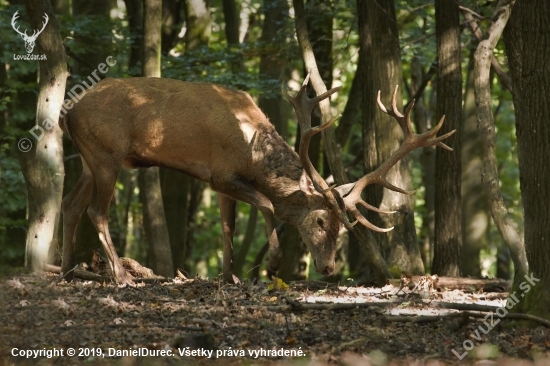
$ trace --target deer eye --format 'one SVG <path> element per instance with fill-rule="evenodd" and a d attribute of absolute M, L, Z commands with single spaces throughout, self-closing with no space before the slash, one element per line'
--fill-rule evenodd
<path fill-rule="evenodd" d="M 321 227 L 323 227 L 324 223 L 324 222 L 321 218 L 317 218 L 317 224 Z"/>

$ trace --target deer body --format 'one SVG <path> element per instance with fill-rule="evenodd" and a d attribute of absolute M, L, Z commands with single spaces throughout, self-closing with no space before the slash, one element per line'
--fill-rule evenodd
<path fill-rule="evenodd" d="M 450 150 L 442 141 L 455 131 L 436 138 L 444 119 L 432 130 L 420 135 L 413 133 L 410 119 L 413 102 L 402 115 L 396 108 L 397 87 L 394 93 L 391 107 L 388 111 L 378 99 L 380 109 L 396 119 L 404 133 L 404 141 L 400 148 L 377 169 L 354 183 L 329 187 L 312 165 L 307 152 L 311 137 L 331 125 L 335 119 L 318 127 L 311 128 L 311 112 L 319 102 L 340 89 L 335 88 L 314 98 L 308 98 L 305 92 L 309 76 L 296 96 L 287 96 L 296 111 L 301 131 L 300 149 L 298 155 L 283 141 L 267 118 L 246 93 L 211 84 L 195 83 L 156 78 L 106 79 L 93 86 L 69 112 L 60 119 L 61 128 L 71 136 L 81 155 L 83 172 L 75 187 L 63 200 L 63 221 L 64 229 L 62 270 L 70 280 L 74 259 L 76 230 L 79 219 L 86 208 L 102 243 L 117 283 L 131 282 L 116 253 L 108 228 L 108 211 L 119 172 L 123 165 L 130 167 L 162 166 L 183 172 L 209 183 L 219 196 L 224 248 L 223 275 L 228 282 L 232 282 L 232 257 L 236 199 L 254 205 L 262 212 L 265 219 L 269 243 L 268 272 L 276 273 L 281 255 L 274 223 L 274 217 L 296 226 L 313 258 L 315 270 L 327 276 L 334 272 L 337 235 L 343 223 L 350 231 L 354 224 L 349 222 L 347 214 L 353 215 L 360 223 L 373 230 L 383 232 L 390 230 L 376 227 L 363 217 L 356 205 L 381 213 L 388 213 L 371 206 L 361 199 L 361 192 L 367 185 L 376 183 L 392 190 L 407 194 L 413 193 L 391 185 L 386 179 L 387 171 L 414 148 L 436 145 Z"/>
<path fill-rule="evenodd" d="M 248 94 L 212 84 L 194 83 L 155 78 L 133 78 L 128 79 L 106 79 L 99 82 L 84 95 L 61 122 L 62 129 L 68 132 L 80 152 L 84 168 L 81 180 L 63 202 L 65 235 L 64 242 L 63 273 L 67 272 L 73 266 L 75 222 L 89 203 L 88 213 L 97 229 L 118 282 L 126 281 L 123 273 L 110 238 L 106 216 L 118 174 L 122 166 L 133 167 L 161 166 L 177 170 L 209 183 L 219 193 L 224 231 L 224 276 L 230 281 L 232 242 L 235 200 L 241 200 L 257 206 L 266 218 L 272 248 L 269 263 L 271 271 L 276 271 L 279 256 L 272 215 L 298 227 L 309 212 L 307 196 L 300 188 L 302 168 L 298 155 L 283 141 L 267 118 L 255 104 Z M 330 274 L 334 267 L 334 254 L 326 259 L 315 259 L 325 274 Z M 334 238 L 339 228 L 338 223 L 330 233 Z"/>

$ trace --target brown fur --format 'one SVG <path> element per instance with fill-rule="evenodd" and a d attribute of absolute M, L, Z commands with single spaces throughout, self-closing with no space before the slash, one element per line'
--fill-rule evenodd
<path fill-rule="evenodd" d="M 222 220 L 229 220 L 234 200 L 241 200 L 257 206 L 266 218 L 272 249 L 277 251 L 274 231 L 273 214 L 284 221 L 297 226 L 316 263 L 316 269 L 325 274 L 331 274 L 334 268 L 335 243 L 340 224 L 337 218 L 325 208 L 323 198 L 312 190 L 306 192 L 299 189 L 302 169 L 298 156 L 282 139 L 264 114 L 255 104 L 249 94 L 212 84 L 183 82 L 169 79 L 149 78 L 105 79 L 91 88 L 60 122 L 62 129 L 68 132 L 81 153 L 84 168 L 83 175 L 75 188 L 64 200 L 64 247 L 63 272 L 71 268 L 74 254 L 74 234 L 80 215 L 86 208 L 99 233 L 117 281 L 128 282 L 113 246 L 108 230 L 107 213 L 117 176 L 123 164 L 129 167 L 160 166 L 174 169 L 210 183 L 213 189 L 223 194 Z M 232 226 L 228 221 L 228 229 L 224 234 L 224 250 L 229 251 L 232 246 Z M 281 254 L 275 254 L 270 260 L 271 269 L 276 270 L 276 258 Z M 229 279 L 230 264 L 224 264 L 224 275 Z"/>

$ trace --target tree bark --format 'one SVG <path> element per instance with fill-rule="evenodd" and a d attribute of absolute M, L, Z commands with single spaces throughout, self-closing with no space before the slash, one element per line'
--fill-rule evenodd
<path fill-rule="evenodd" d="M 422 225 L 420 239 L 420 249 L 422 260 L 425 265 L 431 265 L 432 259 L 431 255 L 434 241 L 434 217 L 435 171 L 435 147 L 424 147 L 420 156 L 420 162 L 422 166 L 422 179 L 424 187 L 424 210 L 422 214 Z M 425 133 L 431 129 L 431 115 L 426 105 L 424 97 L 421 94 L 416 100 L 413 109 L 414 118 L 418 133 Z M 411 100 L 413 95 L 417 94 L 424 84 L 426 79 L 430 75 L 424 75 L 423 68 L 418 57 L 414 56 L 410 65 L 411 71 Z"/>
<path fill-rule="evenodd" d="M 26 265 L 40 271 L 44 263 L 51 264 L 58 245 L 58 234 L 64 175 L 62 133 L 58 123 L 59 115 L 63 101 L 68 74 L 66 65 L 67 59 L 59 32 L 58 24 L 49 0 L 32 1 L 28 0 L 25 5 L 31 27 L 41 30 L 45 13 L 49 18 L 49 22 L 36 41 L 38 53 L 45 54 L 47 59 L 39 61 L 39 87 L 36 117 L 36 126 L 40 126 L 44 132 L 43 137 L 34 143 L 36 147 L 20 156 L 23 174 L 26 182 L 28 198 L 28 228 L 26 246 Z"/>
<path fill-rule="evenodd" d="M 160 185 L 159 170 L 158 166 L 140 170 L 138 181 L 144 216 L 144 227 L 150 249 L 153 254 L 152 269 L 158 274 L 165 277 L 172 277 L 174 272 L 170 242 L 164 211 Z M 162 11 L 160 2 L 153 0 L 144 0 L 144 13 L 143 76 L 148 77 L 160 77 Z"/>
<path fill-rule="evenodd" d="M 445 122 L 439 133 L 444 134 L 453 130 L 458 131 L 446 140 L 447 145 L 453 149 L 452 153 L 441 149 L 436 149 L 435 176 L 435 195 L 434 203 L 435 221 L 434 254 L 432 269 L 432 273 L 442 276 L 460 277 L 461 273 L 460 269 L 462 249 L 461 182 L 461 167 L 460 142 L 462 98 L 461 50 L 460 43 L 460 14 L 458 2 L 449 2 L 445 0 L 435 0 L 436 20 L 437 53 L 438 57 L 437 110 L 438 121 L 445 114 Z"/>
<path fill-rule="evenodd" d="M 90 262 L 94 251 L 102 247 L 102 245 L 95 227 L 87 214 L 83 214 L 77 228 L 76 239 L 76 244 L 79 248 L 75 252 L 75 263 Z M 105 61 L 105 55 L 97 52 L 93 49 L 85 49 L 76 57 L 87 62 L 85 63 L 77 61 L 72 64 L 71 72 L 84 78 L 91 74 L 96 66 Z M 72 12 L 75 17 L 94 16 L 98 16 L 105 17 L 109 16 L 110 5 L 108 0 L 100 0 L 95 2 L 95 6 L 91 6 L 90 2 L 85 0 L 76 0 L 72 2 Z M 66 193 L 69 193 L 79 179 L 81 175 L 82 166 L 81 159 L 72 159 L 65 162 L 65 185 L 68 189 Z M 74 36 L 76 41 L 82 44 L 88 44 L 92 42 L 98 44 L 106 50 L 108 50 L 111 44 L 111 40 L 105 41 L 106 37 L 99 41 L 90 36 L 80 35 L 77 31 Z M 78 150 L 71 140 L 66 146 L 66 155 L 78 154 Z M 111 233 L 114 243 L 119 242 L 118 231 L 118 227 L 111 222 Z M 67 84 L 67 90 L 69 90 L 79 81 L 69 77 Z M 110 205 L 110 209 L 109 214 L 116 209 L 116 205 Z"/>
<path fill-rule="evenodd" d="M 259 101 L 259 106 L 269 118 L 279 134 L 286 140 L 288 136 L 288 123 L 283 118 L 281 109 L 281 105 L 283 100 L 280 90 L 280 86 L 284 79 L 284 66 L 286 61 L 278 46 L 285 41 L 286 35 L 284 32 L 280 32 L 288 17 L 289 7 L 286 0 L 274 0 L 263 4 L 264 20 L 262 30 L 261 41 L 266 51 L 261 55 L 260 64 L 260 81 L 270 86 L 270 92 L 261 94 Z"/>
<path fill-rule="evenodd" d="M 499 187 L 499 179 L 495 152 L 496 134 L 491 105 L 492 100 L 490 90 L 490 73 L 492 52 L 501 35 L 510 15 L 514 0 L 510 1 L 500 0 L 494 12 L 493 23 L 487 31 L 483 40 L 479 44 L 474 56 L 475 61 L 474 68 L 475 98 L 476 99 L 478 128 L 482 137 L 483 155 L 483 160 L 481 176 L 488 202 L 491 215 L 500 234 L 509 247 L 512 259 L 515 265 L 516 275 L 515 281 L 522 281 L 521 277 L 529 272 L 523 240 L 509 216 Z M 529 161 L 529 166 L 534 166 L 534 161 Z"/>
<path fill-rule="evenodd" d="M 507 25 L 504 39 L 512 76 L 513 96 L 516 115 L 516 127 L 520 176 L 520 183 L 524 212 L 525 247 L 531 275 L 541 281 L 535 283 L 533 291 L 529 291 L 525 297 L 524 312 L 549 319 L 550 295 L 550 247 L 550 211 L 547 206 L 550 201 L 549 183 L 550 179 L 550 169 L 548 169 L 550 158 L 550 126 L 548 122 L 550 107 L 548 100 L 550 93 L 550 74 L 548 70 L 548 56 L 550 52 L 550 10 L 546 1 L 540 0 L 525 1 L 518 0 L 513 9 L 509 24 Z M 517 271 L 516 261 L 524 262 L 519 241 L 517 246 L 510 246 L 511 256 Z"/>
<path fill-rule="evenodd" d="M 239 45 L 239 30 L 240 20 L 238 8 L 237 4 L 235 0 L 223 0 L 223 11 L 225 23 L 225 33 L 228 46 L 229 45 Z M 277 1 L 271 1 L 274 3 Z"/>
<path fill-rule="evenodd" d="M 395 86 L 402 81 L 402 75 L 397 24 L 393 0 L 375 1 L 357 0 L 362 57 L 364 70 L 363 91 L 363 140 L 365 167 L 367 173 L 373 171 L 386 160 L 399 146 L 403 140 L 402 132 L 394 119 L 380 111 L 376 105 L 376 94 L 380 90 L 382 100 L 389 100 Z M 395 192 L 374 185 L 366 188 L 367 202 L 383 210 L 398 212 L 392 215 L 379 215 L 370 211 L 367 215 L 367 219 L 380 227 L 395 227 L 390 233 L 372 233 L 372 237 L 383 252 L 389 253 L 385 256 L 389 266 L 394 269 L 394 274 L 398 274 L 402 271 L 415 274 L 424 274 L 424 268 L 417 243 L 414 222 L 414 205 L 412 197 Z M 388 175 L 389 182 L 407 190 L 411 189 L 411 179 L 406 157 L 398 162 Z M 398 94 L 398 109 L 401 109 L 401 99 Z"/>
<path fill-rule="evenodd" d="M 132 42 L 130 46 L 130 53 L 128 63 L 128 73 L 133 76 L 137 76 L 141 74 L 141 70 L 139 68 L 139 64 L 143 58 L 142 52 L 143 38 L 142 40 L 143 32 L 143 7 L 141 1 L 129 0 L 125 0 L 125 2 L 127 13 L 128 26 Z"/>
<path fill-rule="evenodd" d="M 490 218 L 488 210 L 487 200 L 481 179 L 482 157 L 481 138 L 477 127 L 475 97 L 474 93 L 473 56 L 473 50 L 471 60 L 468 70 L 464 98 L 461 140 L 462 158 L 462 226 L 463 250 L 461 270 L 464 276 L 481 277 L 480 256 L 480 249 L 486 245 L 487 233 L 489 229 Z"/>

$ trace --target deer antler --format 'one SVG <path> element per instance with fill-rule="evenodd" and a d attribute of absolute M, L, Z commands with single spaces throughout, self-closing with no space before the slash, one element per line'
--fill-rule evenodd
<path fill-rule="evenodd" d="M 419 147 L 438 146 L 450 151 L 453 150 L 441 141 L 454 134 L 455 130 L 438 137 L 435 136 L 442 126 L 444 121 L 445 116 L 442 117 L 437 125 L 431 130 L 422 134 L 414 134 L 410 118 L 410 114 L 414 105 L 414 99 L 410 104 L 405 111 L 404 115 L 398 111 L 396 104 L 396 99 L 398 87 L 396 86 L 392 99 L 392 108 L 387 110 L 380 100 L 380 91 L 378 92 L 377 103 L 380 109 L 385 113 L 396 119 L 404 134 L 404 141 L 397 151 L 392 154 L 383 164 L 374 171 L 364 176 L 355 183 L 340 186 L 335 189 L 343 198 L 346 211 L 350 212 L 359 222 L 373 231 L 382 232 L 387 232 L 394 228 L 383 229 L 376 226 L 369 222 L 359 211 L 356 206 L 358 204 L 372 211 L 383 213 L 393 213 L 380 210 L 368 204 L 361 198 L 361 194 L 365 187 L 371 184 L 375 183 L 394 191 L 409 195 L 413 194 L 416 191 L 407 191 L 395 186 L 388 182 L 387 175 L 390 169 L 400 160 L 410 152 Z"/>
<path fill-rule="evenodd" d="M 336 185 L 329 186 L 314 167 L 309 158 L 308 153 L 309 145 L 312 137 L 316 134 L 331 126 L 337 120 L 338 116 L 333 117 L 330 121 L 316 127 L 311 127 L 311 114 L 315 106 L 322 101 L 341 89 L 341 87 L 335 87 L 324 93 L 313 98 L 308 97 L 306 91 L 310 76 L 308 73 L 299 92 L 294 96 L 290 96 L 287 92 L 283 90 L 285 96 L 293 106 L 297 115 L 301 135 L 298 154 L 304 170 L 311 180 L 316 191 L 323 196 L 327 205 L 338 217 L 349 230 L 356 223 L 350 223 L 344 210 L 344 203 L 338 192 L 334 190 Z"/>

